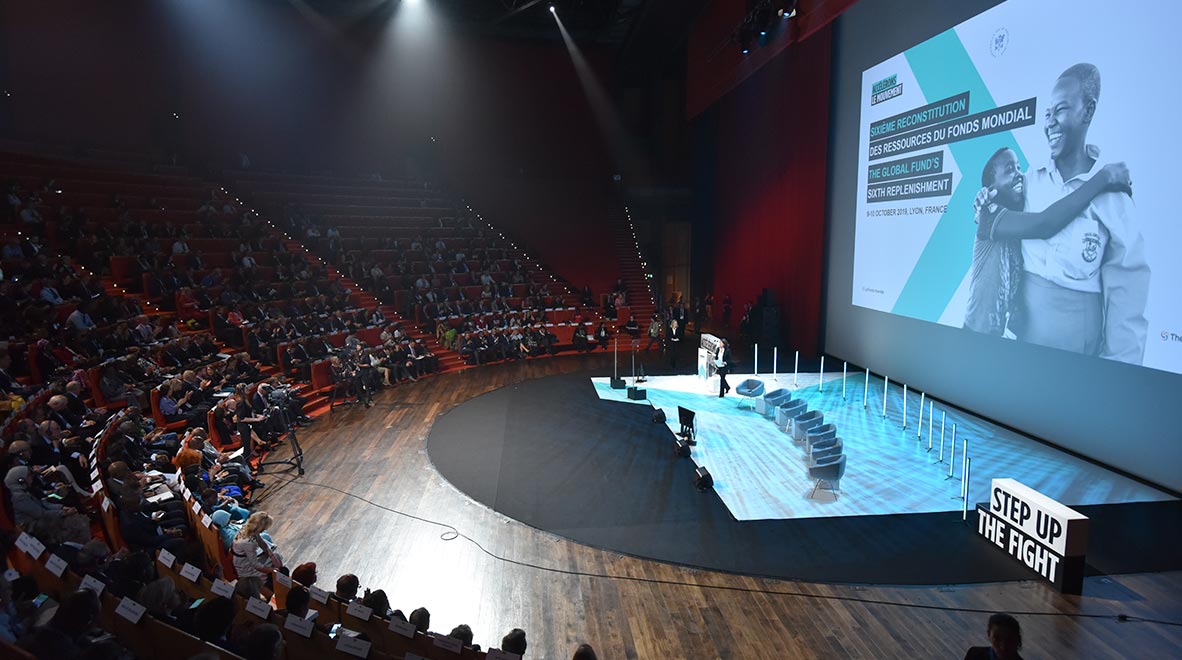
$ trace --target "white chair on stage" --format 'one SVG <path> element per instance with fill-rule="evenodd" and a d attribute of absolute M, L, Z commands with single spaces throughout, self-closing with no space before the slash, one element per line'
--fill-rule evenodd
<path fill-rule="evenodd" d="M 793 437 L 795 442 L 802 442 L 806 440 L 808 432 L 813 429 L 824 424 L 824 418 L 822 412 L 814 410 L 805 413 L 796 418 L 793 425 Z"/>
<path fill-rule="evenodd" d="M 793 394 L 787 389 L 782 388 L 766 393 L 762 398 L 756 401 L 756 411 L 762 415 L 768 415 L 770 411 L 775 411 L 781 405 L 791 400 Z"/>
<path fill-rule="evenodd" d="M 781 405 L 776 409 L 775 416 L 775 422 L 777 426 L 782 428 L 785 432 L 792 433 L 791 426 L 794 420 L 801 415 L 807 413 L 807 403 L 799 399 L 795 399 Z"/>
<path fill-rule="evenodd" d="M 841 438 L 836 437 L 818 443 L 813 446 L 810 462 L 810 467 L 818 465 L 816 464 L 829 462 L 829 459 L 843 454 L 843 442 Z"/>
<path fill-rule="evenodd" d="M 846 469 L 847 457 L 843 454 L 834 457 L 829 457 L 809 468 L 809 477 L 816 480 L 814 488 L 808 497 L 812 498 L 818 488 L 824 484 L 825 488 L 832 491 L 836 500 L 837 494 L 840 490 L 840 482 Z"/>
<path fill-rule="evenodd" d="M 830 440 L 836 437 L 836 429 L 835 425 L 830 423 L 817 426 L 807 432 L 805 448 L 807 454 L 811 455 L 816 444 Z"/>
<path fill-rule="evenodd" d="M 765 393 L 765 386 L 763 382 L 756 379 L 746 379 L 735 388 L 736 394 L 744 398 L 738 403 L 741 408 L 745 400 L 751 402 L 753 407 L 755 401 Z"/>

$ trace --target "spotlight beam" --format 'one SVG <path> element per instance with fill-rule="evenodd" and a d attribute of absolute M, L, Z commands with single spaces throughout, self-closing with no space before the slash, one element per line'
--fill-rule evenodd
<path fill-rule="evenodd" d="M 556 12 L 552 12 L 580 83 L 591 107 L 595 119 L 601 132 L 606 140 L 612 156 L 618 169 L 630 175 L 636 175 L 646 171 L 645 163 L 633 145 L 620 117 L 607 91 L 597 77 L 593 69 L 567 30 L 561 18 Z"/>
<path fill-rule="evenodd" d="M 542 0 L 531 0 L 525 4 L 507 12 L 499 17 L 491 23 L 492 27 L 498 25 L 508 19 L 542 2 Z"/>

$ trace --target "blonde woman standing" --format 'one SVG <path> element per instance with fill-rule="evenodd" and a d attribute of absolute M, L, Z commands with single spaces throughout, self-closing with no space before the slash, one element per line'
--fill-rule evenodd
<path fill-rule="evenodd" d="M 231 546 L 234 567 L 238 577 L 235 593 L 248 597 L 256 597 L 260 595 L 271 574 L 283 566 L 283 559 L 275 549 L 275 545 L 268 542 L 261 534 L 271 526 L 273 521 L 269 514 L 260 511 L 252 513 L 240 529 Z"/>

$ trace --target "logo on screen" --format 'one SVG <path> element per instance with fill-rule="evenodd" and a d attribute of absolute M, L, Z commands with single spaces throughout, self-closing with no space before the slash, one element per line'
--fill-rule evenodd
<path fill-rule="evenodd" d="M 1177 334 L 1169 331 L 1163 330 L 1160 334 L 1162 341 L 1169 342 L 1182 342 L 1182 335 Z"/>
<path fill-rule="evenodd" d="M 875 105 L 879 103 L 902 95 L 902 84 L 898 82 L 896 73 L 892 75 L 874 83 L 872 89 L 871 105 Z"/>
<path fill-rule="evenodd" d="M 996 30 L 991 39 L 990 44 L 990 52 L 995 57 L 999 57 L 1004 54 L 1009 44 L 1010 39 L 1008 30 L 1004 27 Z"/>

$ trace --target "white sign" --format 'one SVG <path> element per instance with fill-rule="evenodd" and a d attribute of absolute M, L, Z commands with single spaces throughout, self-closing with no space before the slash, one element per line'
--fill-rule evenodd
<path fill-rule="evenodd" d="M 277 584 L 285 587 L 290 589 L 292 586 L 292 580 L 290 576 L 278 571 L 273 573 L 273 578 Z"/>
<path fill-rule="evenodd" d="M 353 656 L 361 658 L 366 658 L 370 650 L 371 644 L 369 641 L 362 640 L 356 637 L 340 634 L 338 636 L 336 649 Z"/>
<path fill-rule="evenodd" d="M 256 597 L 251 597 L 246 599 L 246 611 L 264 620 L 268 618 L 272 610 L 269 603 Z"/>
<path fill-rule="evenodd" d="M 350 602 L 346 609 L 346 613 L 363 621 L 368 621 L 372 614 L 372 608 L 365 606 L 358 602 Z"/>
<path fill-rule="evenodd" d="M 194 583 L 198 581 L 201 575 L 201 572 L 199 568 L 189 563 L 185 563 L 180 570 L 180 575 Z"/>
<path fill-rule="evenodd" d="M 80 588 L 90 590 L 99 595 L 101 595 L 105 589 L 106 584 L 90 575 L 85 575 L 80 583 Z"/>
<path fill-rule="evenodd" d="M 234 591 L 234 583 L 229 583 L 219 578 L 215 580 L 211 588 L 212 593 L 223 598 L 232 598 Z"/>
<path fill-rule="evenodd" d="M 327 604 L 329 593 L 315 586 L 308 586 L 309 592 L 312 599 L 322 604 Z"/>
<path fill-rule="evenodd" d="M 1082 592 L 1083 576 L 1089 523 L 1086 517 L 1071 509 L 1012 479 L 993 479 L 988 507 L 978 506 L 978 533 L 999 548 L 1057 586 L 1064 593 L 1078 594 Z"/>
<path fill-rule="evenodd" d="M 192 511 L 195 516 L 200 510 L 200 503 L 197 501 L 193 501 L 191 508 Z"/>
<path fill-rule="evenodd" d="M 16 546 L 34 559 L 38 559 L 45 548 L 37 539 L 25 532 L 22 532 L 16 541 Z"/>
<path fill-rule="evenodd" d="M 447 636 L 436 634 L 432 634 L 434 646 L 441 648 L 450 652 L 458 654 L 462 652 L 463 646 L 462 642 L 458 639 Z"/>
<path fill-rule="evenodd" d="M 212 520 L 210 516 L 202 513 L 201 522 L 202 526 L 206 528 L 210 528 L 212 524 Z"/>
<path fill-rule="evenodd" d="M 172 553 L 165 549 L 160 549 L 158 557 L 158 561 L 167 568 L 171 568 L 175 565 L 176 557 Z"/>
<path fill-rule="evenodd" d="M 47 559 L 45 566 L 55 577 L 61 577 L 67 568 L 68 566 L 66 561 L 56 555 L 51 553 Z"/>
<path fill-rule="evenodd" d="M 314 621 L 300 617 L 294 614 L 288 614 L 285 620 L 284 628 L 297 633 L 306 638 L 310 637 L 314 628 Z"/>
<path fill-rule="evenodd" d="M 416 632 L 415 624 L 395 618 L 391 618 L 389 625 L 389 629 L 397 634 L 407 638 L 413 639 Z"/>
<path fill-rule="evenodd" d="M 1048 547 L 1060 556 L 1072 556 L 1085 553 L 1087 541 L 1086 536 L 1074 535 L 1069 542 L 1068 528 L 1081 522 L 1086 526 L 1087 517 L 1032 489 L 1012 479 L 993 479 L 989 507 L 990 512 L 1020 530 L 1027 536 Z"/>
<path fill-rule="evenodd" d="M 124 597 L 117 606 L 116 613 L 134 624 L 139 622 L 146 610 L 144 606 L 140 604 L 128 597 Z"/>

